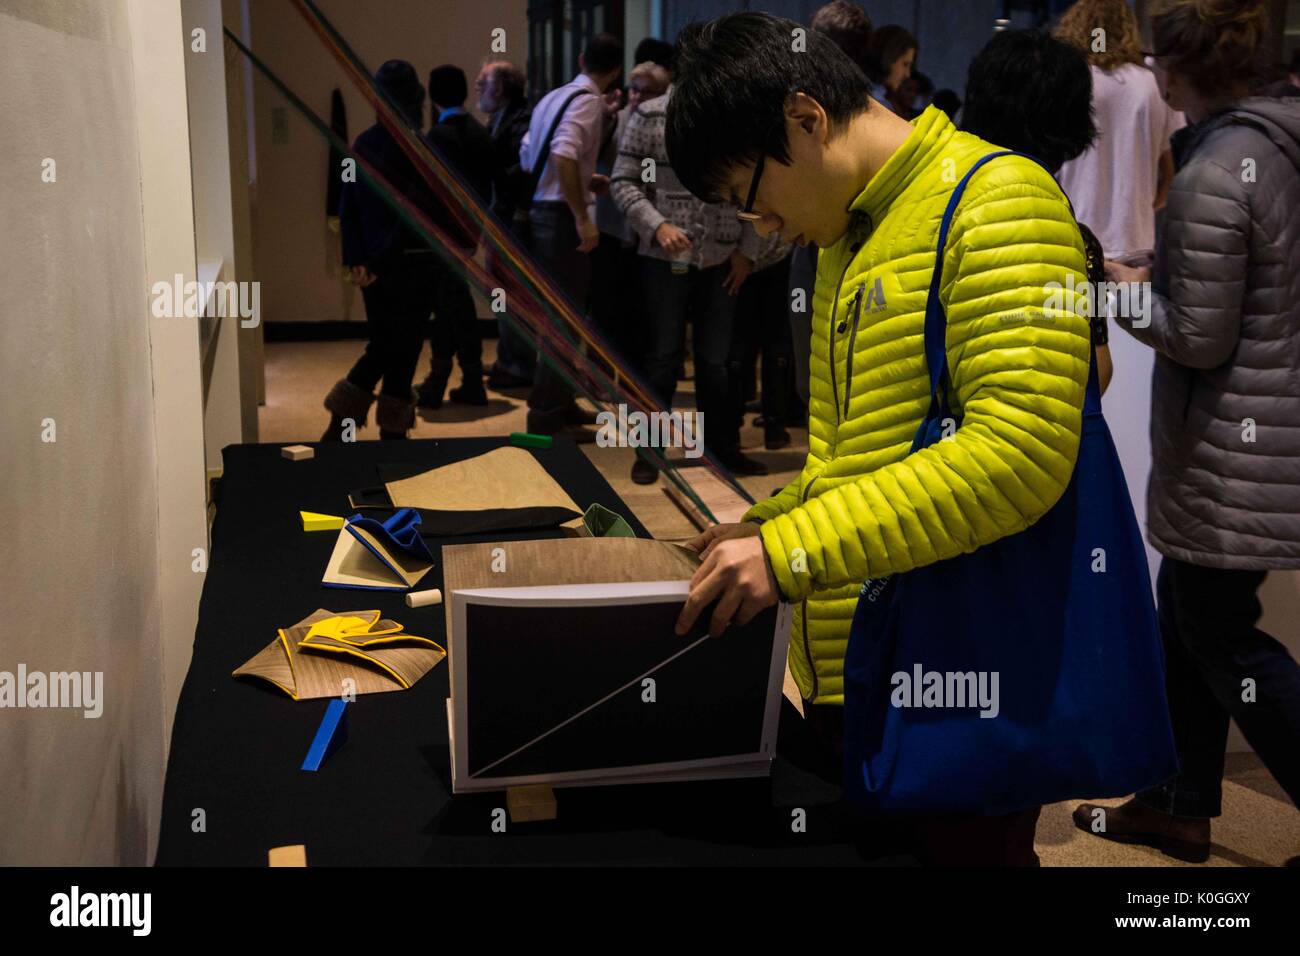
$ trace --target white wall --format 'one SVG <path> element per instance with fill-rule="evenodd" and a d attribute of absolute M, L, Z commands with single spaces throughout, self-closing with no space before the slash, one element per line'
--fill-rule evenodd
<path fill-rule="evenodd" d="M 201 577 L 190 571 L 190 548 L 206 547 L 196 332 L 192 322 L 149 318 L 149 275 L 194 272 L 178 0 L 0 0 L 0 223 L 0 258 L 5 262 L 6 295 L 0 299 L 0 432 L 6 448 L 6 489 L 0 507 L 12 558 L 0 567 L 0 670 L 103 672 L 103 716 L 87 720 L 80 710 L 0 710 L 0 864 L 143 864 L 153 858 L 169 713 L 189 659 Z M 42 160 L 55 159 L 56 182 L 41 182 Z M 55 442 L 42 442 L 42 421 L 54 419 Z"/>

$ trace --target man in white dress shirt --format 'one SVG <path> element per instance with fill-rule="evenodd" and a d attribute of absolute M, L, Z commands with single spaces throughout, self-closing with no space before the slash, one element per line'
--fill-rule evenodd
<path fill-rule="evenodd" d="M 593 179 L 603 131 L 602 94 L 620 77 L 624 52 L 619 41 L 611 34 L 600 34 L 589 40 L 579 60 L 580 72 L 571 82 L 548 93 L 535 108 L 520 150 L 521 169 L 532 173 L 536 185 L 532 193 L 530 251 L 569 295 L 575 307 L 584 312 L 590 276 L 590 253 L 599 242 L 599 230 L 594 220 Z M 539 361 L 533 391 L 529 398 L 528 431 L 541 434 L 567 433 L 580 440 L 595 438 L 592 432 L 573 430 L 585 417 L 575 404 L 571 388 L 543 361 Z M 608 189 L 608 180 L 602 177 L 596 188 Z"/>

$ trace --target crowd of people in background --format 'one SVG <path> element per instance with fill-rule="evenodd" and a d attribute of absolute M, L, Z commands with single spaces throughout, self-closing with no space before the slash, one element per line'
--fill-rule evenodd
<path fill-rule="evenodd" d="M 1148 536 L 1164 557 L 1157 587 L 1180 776 L 1111 812 L 1106 836 L 1152 843 L 1183 858 L 1203 860 L 1220 797 L 1228 719 L 1233 718 L 1287 793 L 1300 802 L 1300 669 L 1281 644 L 1258 629 L 1258 589 L 1268 571 L 1300 565 L 1300 129 L 1300 56 L 1287 69 L 1264 61 L 1264 5 L 1246 0 L 1163 0 L 1152 17 L 1152 50 L 1143 51 L 1135 15 L 1124 0 L 1078 0 L 1049 31 L 998 31 L 972 62 L 962 98 L 919 73 L 921 43 L 901 25 L 874 26 L 862 4 L 835 0 L 817 11 L 809 27 L 829 37 L 869 81 L 872 99 L 904 120 L 922 122 L 936 110 L 979 139 L 1033 157 L 1057 178 L 1079 224 L 1090 284 L 1152 282 L 1151 307 L 1145 322 L 1101 300 L 1089 318 L 1101 387 L 1115 374 L 1106 348 L 1111 322 L 1156 351 Z M 763 475 L 766 466 L 740 449 L 743 416 L 756 413 L 767 449 L 783 449 L 808 416 L 811 321 L 819 249 L 801 236 L 761 235 L 736 211 L 752 207 L 754 195 L 706 203 L 682 185 L 669 159 L 664 122 L 674 97 L 674 46 L 657 38 L 641 41 L 625 79 L 621 41 L 603 33 L 585 44 L 576 77 L 530 104 L 523 70 L 509 61 L 486 62 L 474 85 L 485 128 L 466 112 L 467 77 L 455 66 L 439 66 L 429 75 L 430 139 L 669 409 L 689 358 L 707 449 L 737 475 Z M 593 415 L 503 316 L 494 366 L 485 370 L 469 288 L 382 202 L 357 185 L 342 197 L 344 257 L 364 295 L 371 336 L 363 356 L 325 400 L 333 418 L 325 438 L 338 438 L 345 418 L 363 422 L 373 401 L 382 438 L 404 437 L 419 406 L 487 402 L 485 389 L 528 388 L 528 431 L 592 441 Z M 417 203 L 437 205 L 381 125 L 359 136 L 354 147 Z M 425 90 L 412 66 L 390 60 L 375 78 L 419 127 Z M 432 369 L 417 390 L 411 386 L 429 311 L 435 314 Z M 1255 681 L 1269 705 L 1243 704 L 1242 681 Z M 637 457 L 632 480 L 655 482 L 655 462 Z M 1240 440 L 1247 421 L 1268 430 L 1268 441 Z M 461 384 L 447 392 L 454 359 L 461 366 Z M 1094 808 L 1084 804 L 1076 817 L 1086 829 Z M 454 231 L 468 249 L 478 240 Z"/>

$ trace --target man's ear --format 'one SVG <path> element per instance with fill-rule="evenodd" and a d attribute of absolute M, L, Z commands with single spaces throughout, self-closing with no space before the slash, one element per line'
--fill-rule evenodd
<path fill-rule="evenodd" d="M 792 125 L 813 136 L 816 142 L 823 142 L 829 138 L 829 119 L 824 109 L 815 99 L 803 92 L 796 92 L 787 97 L 784 107 L 787 122 Z"/>

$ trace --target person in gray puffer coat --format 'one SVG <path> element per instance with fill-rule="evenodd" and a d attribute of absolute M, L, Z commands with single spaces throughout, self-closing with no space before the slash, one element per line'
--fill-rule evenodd
<path fill-rule="evenodd" d="M 1257 592 L 1269 570 L 1300 568 L 1300 99 L 1249 95 L 1249 65 L 1261 44 L 1263 3 L 1226 0 L 1211 10 L 1195 0 L 1166 0 L 1153 21 L 1156 75 L 1172 108 L 1184 110 L 1191 125 L 1174 136 L 1175 174 L 1157 242 L 1149 308 L 1116 321 L 1157 353 L 1152 390 L 1152 468 L 1148 490 L 1148 536 L 1163 557 L 1157 583 L 1160 623 L 1166 651 L 1167 690 L 1181 767 L 1178 776 L 1105 813 L 1105 837 L 1149 844 L 1181 859 L 1200 862 L 1209 856 L 1210 818 L 1220 815 L 1224 756 L 1230 716 L 1290 798 L 1300 805 L 1300 667 L 1282 644 L 1256 627 L 1262 611 Z M 1107 278 L 1119 282 L 1145 281 L 1149 271 L 1107 262 Z M 1075 810 L 1075 824 L 1094 833 L 1098 807 L 1085 803 Z"/>

